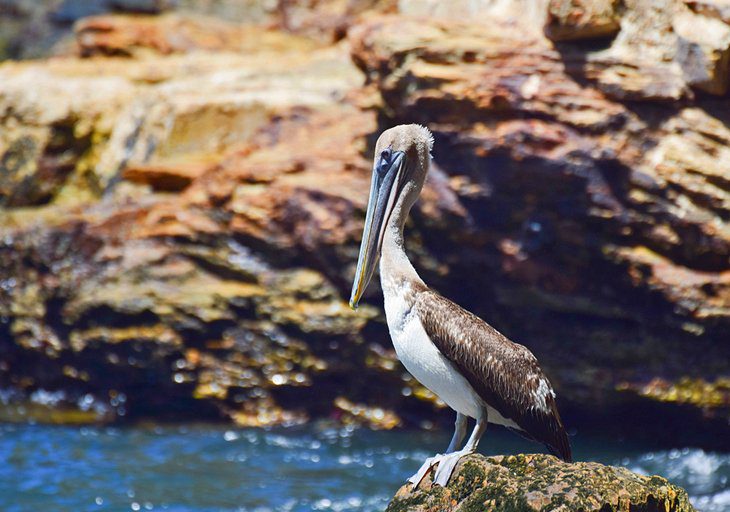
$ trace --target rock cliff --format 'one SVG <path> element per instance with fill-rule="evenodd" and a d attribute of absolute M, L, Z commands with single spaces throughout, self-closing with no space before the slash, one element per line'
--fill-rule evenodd
<path fill-rule="evenodd" d="M 226 418 L 248 426 L 289 423 L 324 417 L 382 427 L 425 424 L 443 405 L 402 370 L 388 341 L 376 285 L 357 314 L 345 305 L 362 226 L 373 140 L 383 128 L 402 122 L 423 122 L 435 132 L 434 169 L 409 226 L 409 250 L 426 281 L 535 352 L 557 388 L 567 425 L 728 447 L 730 294 L 730 132 L 728 19 L 718 2 L 628 1 L 454 2 L 446 13 L 437 2 L 364 1 L 292 3 L 267 12 L 216 2 L 203 17 L 161 3 L 148 14 L 118 12 L 123 4 L 63 20 L 58 3 L 49 3 L 65 42 L 53 46 L 54 58 L 0 64 L 0 379 L 5 404 L 17 404 L 49 391 L 80 420 L 152 417 Z M 24 2 L 11 2 L 18 17 L 30 12 Z M 18 408 L 7 405 L 2 415 L 16 417 Z"/>

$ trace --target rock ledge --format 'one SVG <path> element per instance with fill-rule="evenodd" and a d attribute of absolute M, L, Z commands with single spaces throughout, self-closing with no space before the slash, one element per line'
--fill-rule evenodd
<path fill-rule="evenodd" d="M 610 512 L 617 511 L 647 512 L 651 511 L 676 512 L 694 511 L 685 490 L 658 476 L 641 476 L 626 469 L 592 462 L 564 463 L 552 455 L 537 454 L 487 457 L 476 454 L 464 458 L 457 467 L 447 487 L 431 486 L 432 476 L 427 476 L 415 490 L 411 491 L 408 484 L 402 487 L 388 506 L 387 512 L 516 511 L 570 511 L 574 510 Z"/>

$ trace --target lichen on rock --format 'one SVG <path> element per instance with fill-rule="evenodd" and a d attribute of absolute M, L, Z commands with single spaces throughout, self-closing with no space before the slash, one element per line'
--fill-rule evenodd
<path fill-rule="evenodd" d="M 494 512 L 525 511 L 543 512 L 554 511 L 617 512 L 630 510 L 637 512 L 694 512 L 686 491 L 657 476 L 641 476 L 626 469 L 589 462 L 565 463 L 553 456 L 537 454 L 487 457 L 478 454 L 464 457 L 458 464 L 447 486 L 433 486 L 431 473 L 414 490 L 410 483 L 403 486 L 388 506 L 387 512 L 468 512 L 487 511 Z"/>

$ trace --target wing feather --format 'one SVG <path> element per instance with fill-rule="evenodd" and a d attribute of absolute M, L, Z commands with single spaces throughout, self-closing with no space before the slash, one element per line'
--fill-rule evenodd
<path fill-rule="evenodd" d="M 460 371 L 485 403 L 497 410 L 503 417 L 514 421 L 528 437 L 547 445 L 549 449 L 568 462 L 572 459 L 570 444 L 555 402 L 555 394 L 547 378 L 542 371 L 535 357 L 526 347 L 512 342 L 484 321 L 445 298 L 425 287 L 415 298 L 414 307 L 427 334 L 436 346 Z"/>

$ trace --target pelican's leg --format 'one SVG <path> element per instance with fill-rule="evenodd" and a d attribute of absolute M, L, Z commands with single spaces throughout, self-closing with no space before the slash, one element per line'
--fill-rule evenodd
<path fill-rule="evenodd" d="M 440 457 L 439 464 L 434 477 L 434 483 L 445 487 L 446 486 L 457 463 L 462 457 L 476 451 L 478 443 L 486 430 L 487 424 L 487 416 L 485 409 L 477 420 L 475 427 L 465 446 L 462 450 L 447 454 Z"/>
<path fill-rule="evenodd" d="M 466 433 L 468 417 L 458 412 L 457 411 L 456 417 L 454 434 L 447 449 L 446 454 L 438 454 L 427 459 L 413 476 L 407 480 L 416 487 L 426 475 L 434 465 L 439 464 L 446 455 L 455 451 L 462 441 Z"/>
<path fill-rule="evenodd" d="M 466 433 L 468 417 L 464 415 L 458 412 L 457 412 L 456 416 L 454 433 L 449 445 L 445 453 L 449 453 L 454 452 L 461 443 Z"/>

